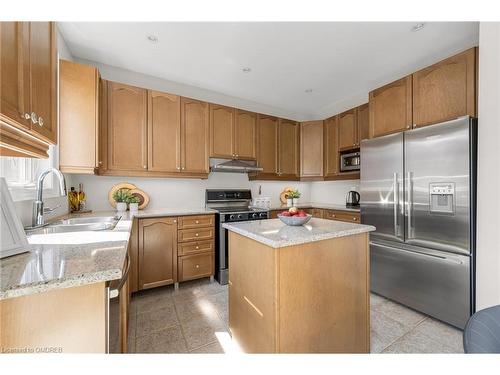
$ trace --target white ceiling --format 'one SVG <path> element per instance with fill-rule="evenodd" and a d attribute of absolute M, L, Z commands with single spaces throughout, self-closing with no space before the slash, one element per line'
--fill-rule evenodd
<path fill-rule="evenodd" d="M 424 28 L 417 32 L 411 32 L 414 23 L 401 22 L 289 23 L 171 23 L 130 23 L 110 22 L 98 23 L 64 22 L 58 25 L 71 52 L 75 57 L 105 64 L 196 87 L 252 102 L 271 106 L 300 120 L 322 118 L 366 101 L 368 91 L 478 43 L 479 25 L 475 22 L 438 22 L 426 23 Z M 148 35 L 155 35 L 159 40 L 155 44 L 147 40 Z M 251 67 L 251 73 L 243 73 L 243 67 Z M 312 89 L 312 93 L 306 93 L 305 89 Z"/>

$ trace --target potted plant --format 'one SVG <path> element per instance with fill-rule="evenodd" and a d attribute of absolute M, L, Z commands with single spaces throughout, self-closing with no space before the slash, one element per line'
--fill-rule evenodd
<path fill-rule="evenodd" d="M 287 193 L 286 194 L 286 203 L 287 207 L 291 207 L 293 206 L 293 202 L 292 193 L 291 191 Z"/>
<path fill-rule="evenodd" d="M 299 191 L 300 190 L 292 190 L 287 196 L 287 204 L 289 199 L 291 198 L 292 202 L 291 203 L 292 206 L 297 206 L 299 198 L 300 198 L 301 194 Z"/>
<path fill-rule="evenodd" d="M 125 189 L 121 189 L 116 191 L 113 195 L 113 199 L 114 199 L 116 203 L 116 207 L 117 211 L 122 212 L 126 211 L 127 209 L 127 202 L 131 195 L 130 196 L 129 190 Z"/>
<path fill-rule="evenodd" d="M 129 206 L 129 210 L 132 212 L 137 212 L 139 208 L 139 199 L 138 197 L 134 195 L 129 193 L 129 197 L 127 198 L 127 202 Z"/>

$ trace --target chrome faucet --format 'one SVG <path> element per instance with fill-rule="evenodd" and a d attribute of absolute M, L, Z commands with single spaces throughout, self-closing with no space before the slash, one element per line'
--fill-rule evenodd
<path fill-rule="evenodd" d="M 43 196 L 43 185 L 45 177 L 52 171 L 58 177 L 59 183 L 59 187 L 61 196 L 66 196 L 67 194 L 66 185 L 64 177 L 62 173 L 58 169 L 54 168 L 51 168 L 40 174 L 37 180 L 37 198 L 33 205 L 32 228 L 43 226 L 45 224 L 44 219 L 44 213 L 53 212 L 57 207 L 50 209 L 44 209 Z"/>

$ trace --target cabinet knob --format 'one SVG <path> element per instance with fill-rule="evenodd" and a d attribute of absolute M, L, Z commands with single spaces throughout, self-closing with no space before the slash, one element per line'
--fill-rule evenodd
<path fill-rule="evenodd" d="M 182 170 L 185 170 L 185 167 L 182 167 Z"/>
<path fill-rule="evenodd" d="M 31 120 L 33 124 L 37 124 L 38 122 L 38 117 L 36 113 L 34 112 L 32 112 L 31 115 Z"/>
<path fill-rule="evenodd" d="M 174 223 L 177 223 L 177 220 L 173 220 Z"/>
<path fill-rule="evenodd" d="M 195 223 L 198 224 L 199 224 L 199 220 L 196 220 Z"/>
<path fill-rule="evenodd" d="M 239 156 L 237 153 L 236 155 L 235 155 L 237 159 Z"/>
<path fill-rule="evenodd" d="M 199 246 L 194 247 L 198 250 L 199 248 Z"/>
<path fill-rule="evenodd" d="M 179 170 L 182 168 L 178 167 L 175 169 Z"/>
<path fill-rule="evenodd" d="M 194 235 L 197 237 L 200 235 L 197 233 Z"/>
<path fill-rule="evenodd" d="M 194 267 L 198 269 L 199 267 L 199 265 L 198 264 Z"/>
<path fill-rule="evenodd" d="M 332 214 L 332 217 L 335 218 L 337 216 L 334 214 Z"/>
<path fill-rule="evenodd" d="M 29 120 L 31 117 L 29 113 L 25 113 L 24 116 L 20 116 L 27 120 Z"/>
<path fill-rule="evenodd" d="M 40 116 L 38 120 L 38 122 L 39 126 L 43 126 L 44 122 L 43 118 Z"/>
<path fill-rule="evenodd" d="M 101 161 L 99 161 L 98 164 L 101 165 L 104 163 Z"/>
<path fill-rule="evenodd" d="M 143 165 L 143 168 L 146 169 L 147 169 L 147 165 Z"/>
<path fill-rule="evenodd" d="M 353 221 L 357 221 L 357 218 L 355 217 L 353 217 Z"/>

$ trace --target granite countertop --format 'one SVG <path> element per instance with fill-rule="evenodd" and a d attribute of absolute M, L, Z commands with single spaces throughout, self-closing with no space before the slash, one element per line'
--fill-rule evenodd
<path fill-rule="evenodd" d="M 278 248 L 296 245 L 329 239 L 353 235 L 373 231 L 377 228 L 372 226 L 331 220 L 312 218 L 305 226 L 287 226 L 278 219 L 227 223 L 222 224 L 224 228 L 274 248 Z"/>
<path fill-rule="evenodd" d="M 125 261 L 132 224 L 134 216 L 140 218 L 205 214 L 212 214 L 216 211 L 203 208 L 167 209 L 141 210 L 135 213 L 128 212 L 122 213 L 114 211 L 99 211 L 91 213 L 67 215 L 61 218 L 88 216 L 96 217 L 103 216 L 122 216 L 113 230 L 68 232 L 62 233 L 40 234 L 33 233 L 28 237 L 29 245 L 25 246 L 28 252 L 5 258 L 0 260 L 0 300 L 20 296 L 43 292 L 53 289 L 71 287 L 120 279 Z"/>
<path fill-rule="evenodd" d="M 346 211 L 353 212 L 360 212 L 360 207 L 346 207 L 346 205 L 311 202 L 306 203 L 300 203 L 295 207 L 302 208 L 315 208 L 326 209 Z M 270 210 L 285 210 L 289 208 L 284 203 L 279 205 L 272 205 Z"/>

